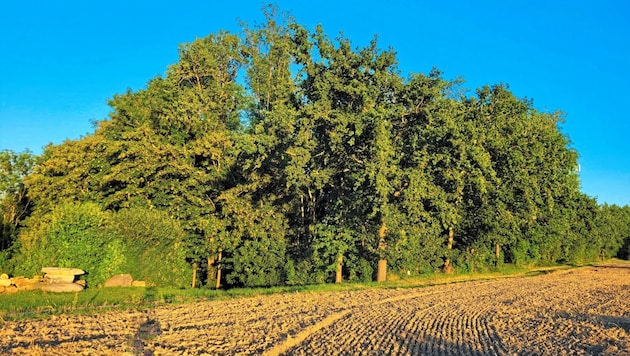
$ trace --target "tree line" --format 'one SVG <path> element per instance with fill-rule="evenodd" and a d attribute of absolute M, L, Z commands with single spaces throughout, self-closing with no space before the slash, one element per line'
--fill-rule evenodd
<path fill-rule="evenodd" d="M 240 34 L 222 31 L 180 46 L 178 60 L 162 75 L 150 80 L 145 88 L 113 96 L 109 118 L 96 123 L 93 134 L 46 147 L 41 156 L 7 151 L 0 152 L 2 213 L 1 268 L 16 274 L 37 274 L 44 264 L 84 268 L 90 285 L 99 285 L 111 274 L 125 272 L 160 285 L 229 287 L 283 285 L 385 279 L 388 271 L 400 274 L 428 273 L 450 265 L 461 271 L 481 270 L 507 263 L 522 265 L 587 262 L 618 256 L 627 258 L 630 239 L 630 208 L 604 205 L 580 192 L 576 152 L 560 129 L 564 116 L 535 109 L 531 100 L 516 98 L 503 83 L 467 91 L 462 80 L 448 80 L 435 68 L 427 74 L 401 74 L 394 49 L 380 50 L 376 38 L 364 47 L 356 47 L 343 35 L 332 40 L 320 26 L 311 31 L 272 7 L 265 10 L 266 22 L 243 26 Z"/>

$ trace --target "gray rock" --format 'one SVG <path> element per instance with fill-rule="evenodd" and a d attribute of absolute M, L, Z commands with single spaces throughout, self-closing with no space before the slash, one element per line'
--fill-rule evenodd
<path fill-rule="evenodd" d="M 70 283 L 74 282 L 75 276 L 76 275 L 68 274 L 50 274 L 50 273 L 44 275 L 44 281 L 48 283 Z"/>
<path fill-rule="evenodd" d="M 107 280 L 104 284 L 105 287 L 127 287 L 132 286 L 133 280 L 132 276 L 129 274 L 120 274 L 114 276 Z"/>
<path fill-rule="evenodd" d="M 79 292 L 83 290 L 82 286 L 75 283 L 58 283 L 54 284 L 43 284 L 40 288 L 45 291 L 57 293 L 70 292 Z"/>

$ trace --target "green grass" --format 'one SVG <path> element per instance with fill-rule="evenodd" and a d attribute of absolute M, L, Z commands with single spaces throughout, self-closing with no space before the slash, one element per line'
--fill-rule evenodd
<path fill-rule="evenodd" d="M 189 303 L 212 300 L 236 298 L 282 293 L 301 292 L 328 292 L 386 288 L 411 288 L 431 286 L 440 284 L 523 276 L 532 276 L 578 267 L 576 266 L 520 267 L 505 265 L 493 271 L 472 273 L 458 273 L 450 275 L 435 273 L 413 276 L 390 274 L 391 280 L 381 283 L 373 282 L 274 287 L 268 288 L 244 288 L 225 290 L 215 290 L 202 288 L 194 289 L 184 289 L 149 287 L 90 288 L 78 293 L 53 293 L 36 290 L 0 295 L 0 322 L 5 321 L 46 318 L 52 315 L 67 314 L 80 314 L 129 309 L 149 309 L 159 305 Z M 628 263 L 628 261 L 613 260 L 617 263 Z"/>
<path fill-rule="evenodd" d="M 197 290 L 189 291 L 165 288 L 143 288 L 129 287 L 127 288 L 109 288 L 89 289 L 75 293 L 52 293 L 39 290 L 19 292 L 14 294 L 0 295 L 0 316 L 4 321 L 46 317 L 51 315 L 64 314 L 76 314 L 132 308 L 147 308 L 160 303 L 172 303 L 179 299 L 191 300 Z"/>

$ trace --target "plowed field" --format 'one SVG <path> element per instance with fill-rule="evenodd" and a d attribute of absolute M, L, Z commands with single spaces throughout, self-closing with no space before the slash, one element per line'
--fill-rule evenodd
<path fill-rule="evenodd" d="M 295 293 L 173 306 L 158 307 L 148 312 L 132 311 L 80 316 L 57 316 L 46 320 L 11 322 L 4 323 L 0 330 L 0 354 L 85 355 L 132 354 L 157 355 L 423 355 L 582 355 L 594 354 L 630 355 L 630 264 L 620 264 L 557 271 L 533 277 L 519 277 L 441 285 L 423 288 L 383 289 L 346 292 Z"/>

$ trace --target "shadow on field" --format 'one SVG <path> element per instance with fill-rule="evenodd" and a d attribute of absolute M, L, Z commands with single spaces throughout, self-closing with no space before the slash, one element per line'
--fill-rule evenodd
<path fill-rule="evenodd" d="M 39 347 L 43 348 L 48 347 L 55 347 L 61 345 L 65 343 L 73 343 L 81 341 L 85 341 L 89 342 L 102 339 L 108 338 L 108 336 L 103 334 L 98 335 L 80 336 L 74 336 L 64 339 L 44 341 L 36 341 L 38 340 L 28 342 L 24 341 L 15 343 L 11 343 L 7 345 L 2 346 L 0 349 L 0 354 L 14 354 L 16 349 L 25 349 L 23 348 L 31 349 L 34 347 Z"/>
<path fill-rule="evenodd" d="M 628 333 L 630 333 L 630 317 L 609 316 L 607 315 L 597 315 L 591 317 L 600 322 L 604 327 L 609 328 L 620 328 L 624 330 Z"/>
<path fill-rule="evenodd" d="M 556 272 L 556 270 L 532 270 L 534 271 L 529 271 L 525 273 L 525 276 L 528 277 L 533 277 L 550 274 Z"/>
<path fill-rule="evenodd" d="M 630 269 L 630 265 L 621 265 L 617 264 L 619 265 L 594 265 L 593 267 L 595 270 L 600 269 L 620 269 L 624 270 L 626 269 Z"/>

